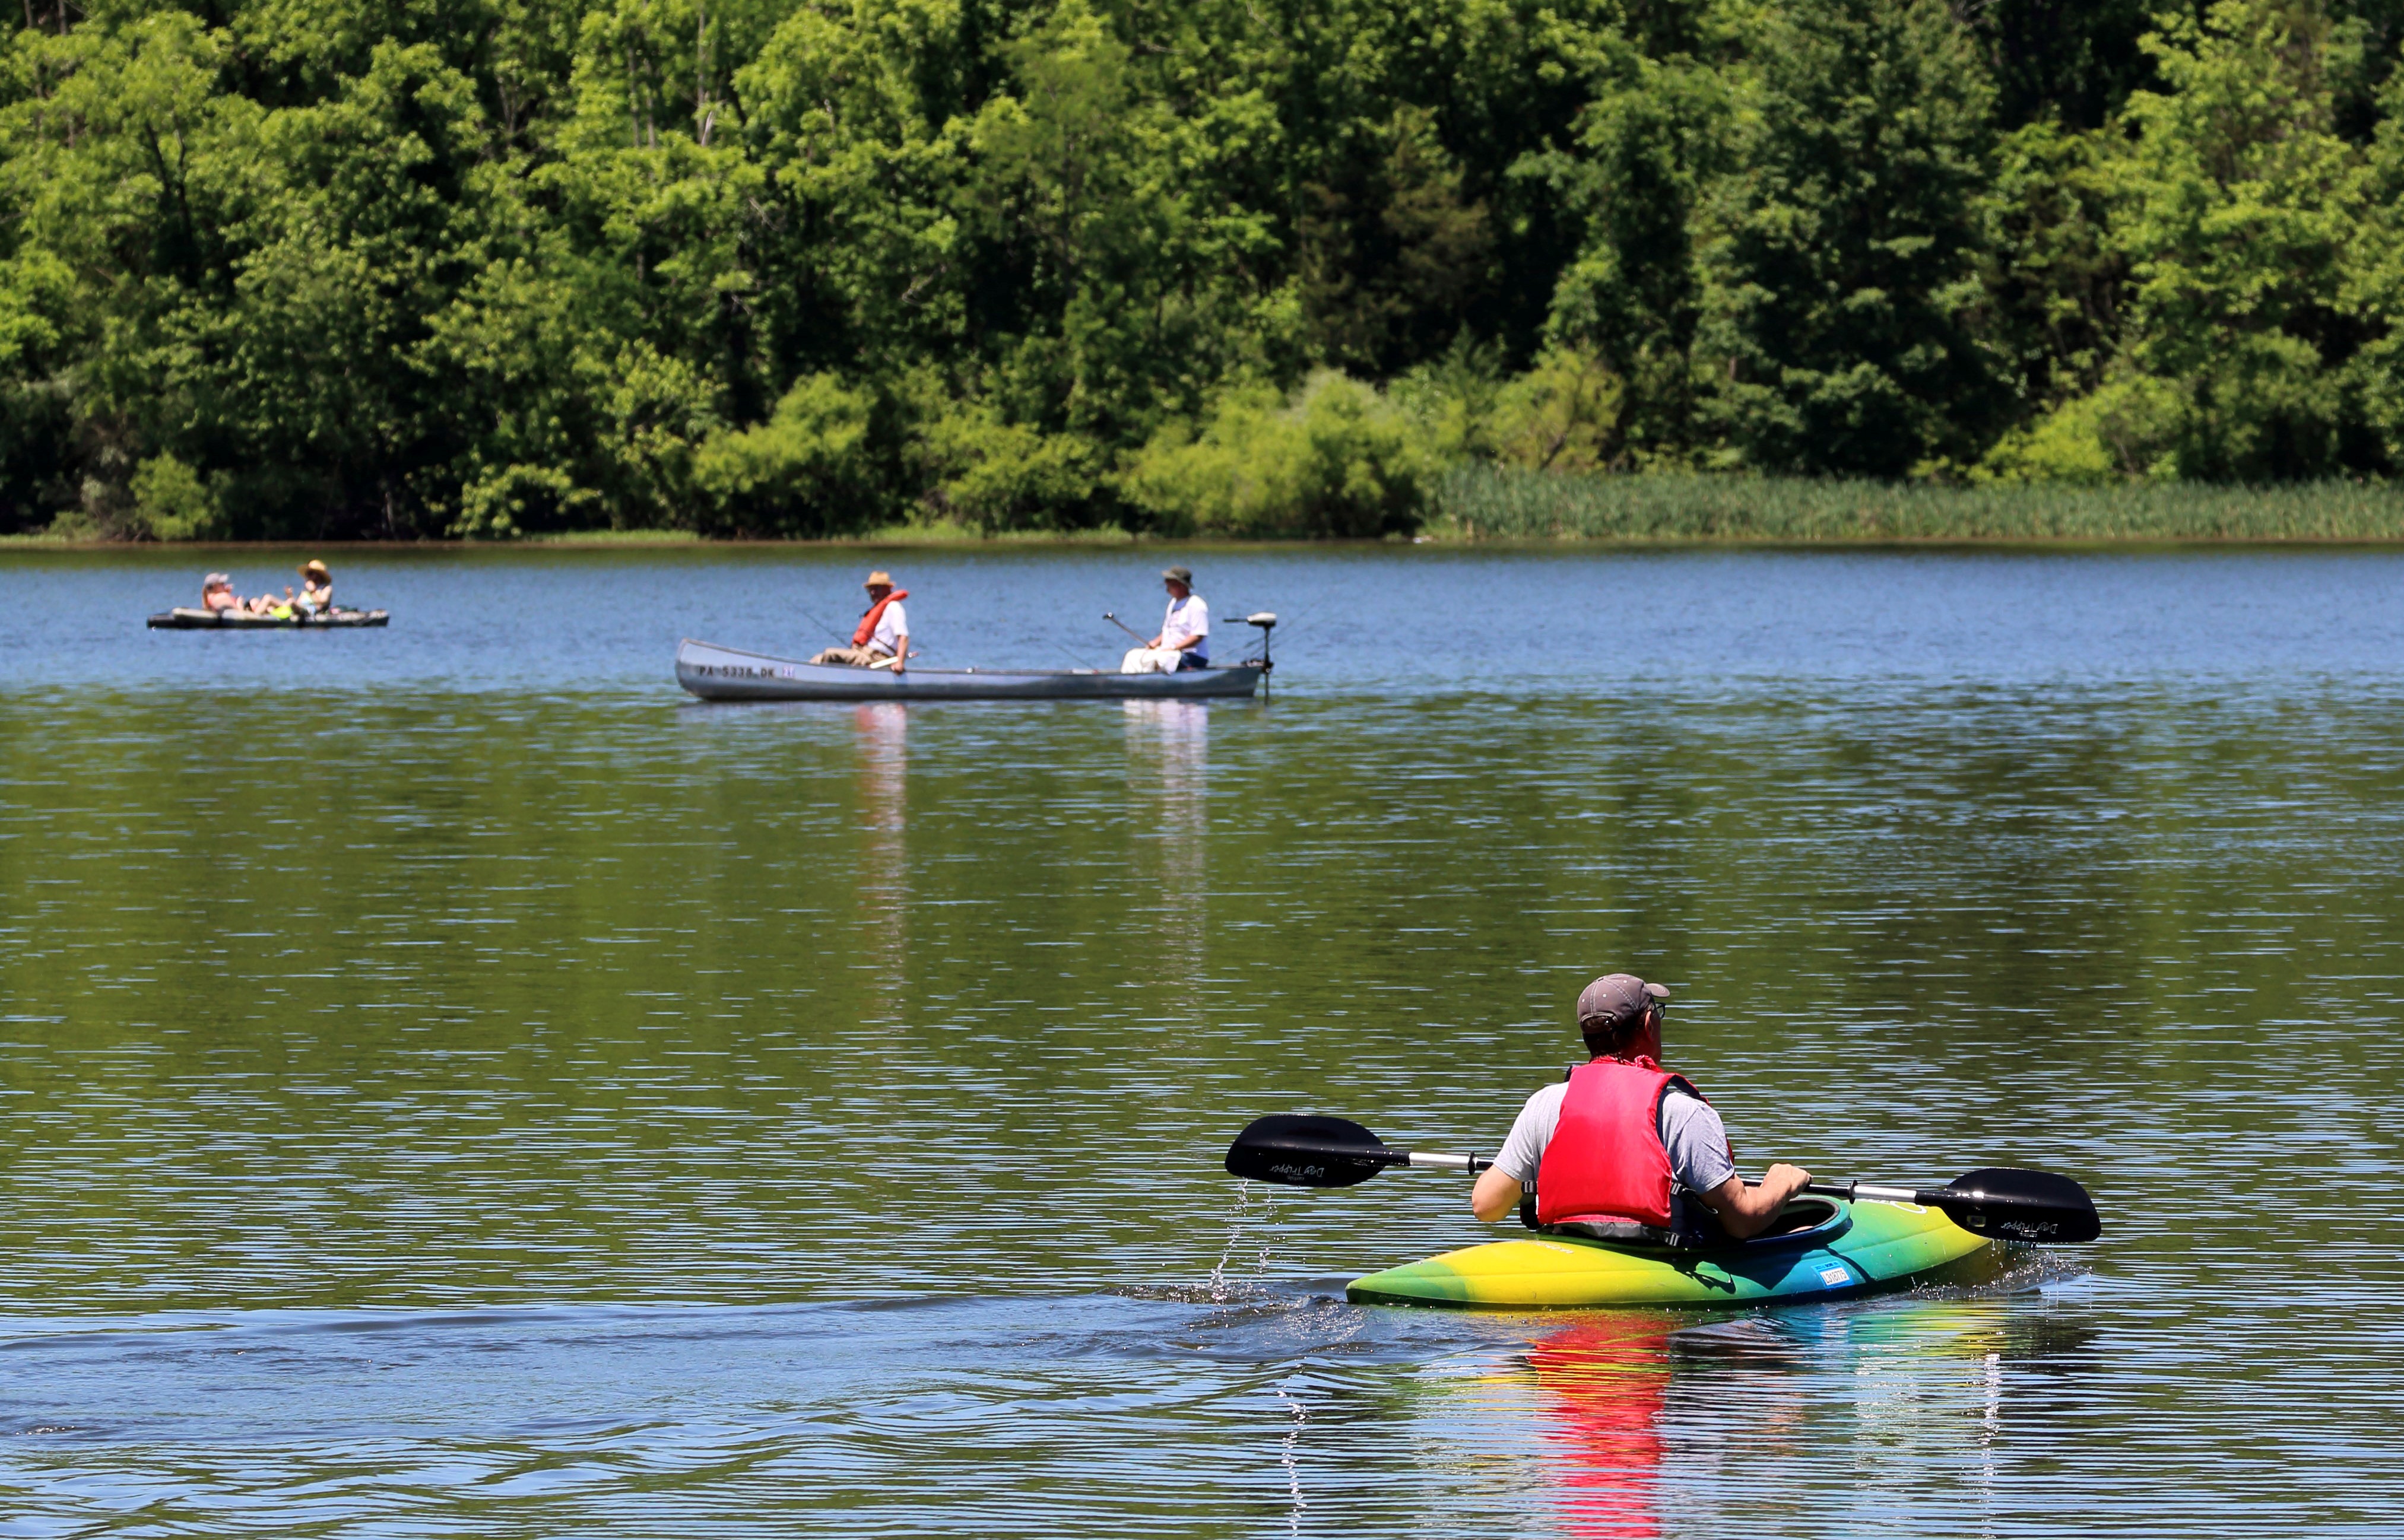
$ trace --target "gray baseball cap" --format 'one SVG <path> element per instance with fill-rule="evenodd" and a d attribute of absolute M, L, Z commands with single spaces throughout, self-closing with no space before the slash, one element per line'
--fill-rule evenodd
<path fill-rule="evenodd" d="M 1577 1020 L 1582 1033 L 1589 1024 L 1609 1025 L 1640 1013 L 1650 1002 L 1668 1002 L 1671 992 L 1664 986 L 1645 981 L 1632 974 L 1617 973 L 1597 978 L 1583 990 L 1577 1001 Z"/>

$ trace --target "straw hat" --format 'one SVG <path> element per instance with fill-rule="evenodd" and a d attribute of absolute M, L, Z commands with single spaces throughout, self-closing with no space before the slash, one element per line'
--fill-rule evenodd
<path fill-rule="evenodd" d="M 311 559 L 300 565 L 297 570 L 302 576 L 314 576 L 322 580 L 329 580 L 329 571 L 321 560 Z"/>
<path fill-rule="evenodd" d="M 894 586 L 889 574 L 880 569 L 873 571 L 864 582 L 864 588 L 890 587 Z"/>

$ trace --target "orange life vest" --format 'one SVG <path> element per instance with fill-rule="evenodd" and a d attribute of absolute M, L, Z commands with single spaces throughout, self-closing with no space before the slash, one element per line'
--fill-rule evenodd
<path fill-rule="evenodd" d="M 877 623 L 887 606 L 908 597 L 908 590 L 895 590 L 873 604 L 865 613 L 854 634 L 851 645 L 855 647 L 865 647 L 873 638 Z"/>
<path fill-rule="evenodd" d="M 1665 1229 L 1672 1226 L 1673 1173 L 1659 1131 L 1660 1105 L 1672 1088 L 1703 1099 L 1691 1082 L 1645 1057 L 1631 1061 L 1600 1057 L 1572 1071 L 1555 1131 L 1541 1158 L 1537 1182 L 1538 1223 L 1547 1225 L 1578 1221 L 1627 1221 Z"/>

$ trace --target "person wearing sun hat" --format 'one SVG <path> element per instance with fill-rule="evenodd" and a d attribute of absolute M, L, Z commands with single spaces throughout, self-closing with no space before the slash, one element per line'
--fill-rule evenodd
<path fill-rule="evenodd" d="M 1183 565 L 1172 565 L 1161 574 L 1169 600 L 1161 632 L 1144 645 L 1128 650 L 1123 660 L 1123 673 L 1168 673 L 1209 667 L 1209 610 L 1206 602 L 1193 590 L 1193 573 Z"/>
<path fill-rule="evenodd" d="M 889 574 L 880 569 L 871 572 L 864 585 L 870 602 L 848 646 L 826 648 L 808 660 L 815 664 L 835 664 L 864 667 L 888 667 L 897 674 L 904 672 L 910 652 L 908 620 L 902 603 L 908 590 L 897 589 Z"/>
<path fill-rule="evenodd" d="M 297 571 L 304 578 L 303 588 L 293 603 L 298 609 L 312 614 L 329 613 L 333 607 L 332 588 L 329 571 L 322 561 L 313 558 L 301 563 Z"/>
<path fill-rule="evenodd" d="M 230 576 L 220 572 L 213 572 L 206 575 L 203 581 L 203 608 L 212 612 L 231 610 L 239 612 L 245 608 L 245 602 L 233 592 Z"/>
<path fill-rule="evenodd" d="M 1577 1020 L 1589 1058 L 1564 1080 L 1531 1094 L 1490 1168 L 1480 1175 L 1472 1193 L 1473 1212 L 1488 1223 L 1505 1217 L 1532 1187 L 1538 1225 L 1604 1238 L 1687 1246 L 1720 1237 L 1745 1239 L 1767 1229 L 1789 1198 L 1809 1183 L 1810 1173 L 1790 1164 L 1772 1164 L 1757 1187 L 1741 1180 L 1719 1115 L 1688 1078 L 1660 1066 L 1664 1020 L 1670 991 L 1630 974 L 1614 973 L 1588 983 L 1577 1001 Z"/>

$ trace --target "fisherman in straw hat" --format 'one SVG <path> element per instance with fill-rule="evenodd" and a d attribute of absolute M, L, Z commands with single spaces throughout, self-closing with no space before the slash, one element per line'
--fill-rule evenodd
<path fill-rule="evenodd" d="M 1193 573 L 1185 566 L 1176 565 L 1166 568 L 1162 575 L 1169 601 L 1161 631 L 1143 646 L 1130 649 L 1123 659 L 1123 673 L 1167 673 L 1208 667 L 1209 610 L 1206 602 L 1193 590 Z"/>
<path fill-rule="evenodd" d="M 907 597 L 907 590 L 896 589 L 888 573 L 879 569 L 870 574 L 864 585 L 870 604 L 854 633 L 850 646 L 826 648 L 808 660 L 813 663 L 889 668 L 897 674 L 904 672 L 909 652 L 908 620 L 902 601 Z"/>

